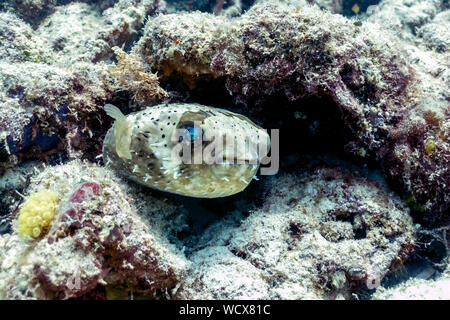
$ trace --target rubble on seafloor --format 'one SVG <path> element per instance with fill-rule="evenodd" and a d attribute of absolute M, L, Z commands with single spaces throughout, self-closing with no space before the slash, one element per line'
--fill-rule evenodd
<path fill-rule="evenodd" d="M 128 0 L 110 1 L 8 0 L 0 4 L 0 299 L 127 298 L 139 295 L 152 298 L 225 299 L 405 299 L 446 298 L 448 237 L 450 192 L 449 23 L 449 2 L 441 0 L 383 0 L 377 5 L 354 7 L 352 18 L 342 16 L 350 4 L 340 0 L 218 1 Z M 105 103 L 113 103 L 126 113 L 163 102 L 196 102 L 244 114 L 263 127 L 281 129 L 281 173 L 252 183 L 245 193 L 225 200 L 191 200 L 151 191 L 114 175 L 100 157 L 103 139 L 112 122 L 103 111 Z M 18 219 L 27 201 L 41 190 L 50 190 L 58 195 L 51 223 L 27 235 L 21 234 Z M 326 152 L 337 152 L 338 162 L 305 169 L 300 165 L 313 145 L 314 160 Z M 367 166 L 381 172 L 376 179 L 367 173 Z M 401 276 L 399 270 L 407 270 L 415 275 Z M 285 169 L 293 161 L 295 172 Z"/>
<path fill-rule="evenodd" d="M 387 191 L 387 186 L 380 180 L 363 178 L 357 175 L 361 172 L 342 169 L 318 167 L 303 176 L 288 174 L 268 179 L 263 204 L 243 220 L 241 216 L 230 216 L 207 229 L 190 258 L 192 265 L 187 277 L 178 290 L 177 297 L 188 299 L 326 299 L 351 298 L 352 290 L 356 287 L 375 288 L 379 285 L 392 266 L 408 256 L 415 243 L 415 228 L 406 208 L 397 197 Z"/>

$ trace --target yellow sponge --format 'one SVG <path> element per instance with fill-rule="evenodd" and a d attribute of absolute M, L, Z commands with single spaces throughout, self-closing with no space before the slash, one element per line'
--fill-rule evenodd
<path fill-rule="evenodd" d="M 57 194 L 49 190 L 44 189 L 31 195 L 25 203 L 20 211 L 20 214 L 18 220 L 18 229 L 20 235 L 27 235 L 35 238 L 39 237 L 42 233 L 50 224 L 54 217 L 54 211 L 58 198 Z"/>

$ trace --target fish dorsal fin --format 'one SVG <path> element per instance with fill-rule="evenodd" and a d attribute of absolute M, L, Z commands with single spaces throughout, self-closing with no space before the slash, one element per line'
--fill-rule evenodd
<path fill-rule="evenodd" d="M 121 111 L 120 109 L 115 106 L 111 104 L 106 104 L 104 107 L 104 109 L 108 116 L 109 116 L 115 119 L 116 120 L 121 120 L 125 118 L 125 116 Z"/>

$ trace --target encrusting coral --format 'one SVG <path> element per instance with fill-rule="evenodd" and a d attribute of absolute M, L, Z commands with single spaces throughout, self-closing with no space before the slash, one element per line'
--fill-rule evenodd
<path fill-rule="evenodd" d="M 21 235 L 28 236 L 35 238 L 39 237 L 44 232 L 46 228 L 48 228 L 54 217 L 55 208 L 58 198 L 57 194 L 50 190 L 46 190 L 44 189 L 32 194 L 26 201 L 20 211 L 20 214 L 18 218 L 18 230 Z"/>

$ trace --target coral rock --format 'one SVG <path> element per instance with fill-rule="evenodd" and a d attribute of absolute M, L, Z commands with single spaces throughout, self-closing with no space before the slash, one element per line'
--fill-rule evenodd
<path fill-rule="evenodd" d="M 444 80 L 448 78 L 444 63 L 440 69 L 441 79 L 434 79 L 419 72 L 408 58 L 407 47 L 390 33 L 381 30 L 376 24 L 351 21 L 341 16 L 322 11 L 316 7 L 300 7 L 272 3 L 254 6 L 239 18 L 228 20 L 213 15 L 198 13 L 159 16 L 147 22 L 144 35 L 132 50 L 163 75 L 163 81 L 170 81 L 170 74 L 178 74 L 191 89 L 205 79 L 222 79 L 237 103 L 245 104 L 249 109 L 272 96 L 284 96 L 288 100 L 301 103 L 302 99 L 315 96 L 331 98 L 339 109 L 346 124 L 353 133 L 352 141 L 348 142 L 348 151 L 360 157 L 380 161 L 386 175 L 395 187 L 407 198 L 411 197 L 421 210 L 416 211 L 430 224 L 446 223 L 450 206 L 450 149 L 448 145 L 448 90 Z M 435 147 L 430 155 L 425 145 L 429 139 L 433 140 Z M 277 104 L 273 109 L 265 109 L 264 113 L 279 112 Z M 429 9 L 436 14 L 438 8 Z M 430 79 L 437 85 L 431 86 Z"/>
<path fill-rule="evenodd" d="M 188 263 L 180 252 L 167 242 L 157 229 L 145 224 L 138 215 L 124 190 L 118 184 L 118 180 L 106 170 L 94 165 L 75 161 L 65 165 L 49 168 L 33 179 L 30 192 L 40 187 L 51 188 L 57 192 L 60 199 L 67 199 L 56 206 L 55 220 L 48 235 L 39 240 L 32 245 L 18 237 L 16 232 L 0 236 L 0 298 L 29 298 L 46 299 L 78 297 L 96 293 L 105 298 L 106 290 L 113 288 L 120 290 L 127 296 L 129 292 L 155 297 L 166 296 L 166 290 L 173 289 L 184 275 Z"/>
<path fill-rule="evenodd" d="M 251 213 L 245 220 L 239 221 L 240 217 L 230 217 L 210 227 L 198 244 L 199 250 L 191 256 L 192 265 L 187 277 L 182 283 L 175 297 L 194 299 L 220 298 L 225 299 L 255 298 L 286 299 L 334 299 L 340 297 L 349 298 L 355 288 L 372 289 L 377 287 L 396 261 L 403 262 L 411 252 L 415 242 L 415 228 L 406 208 L 398 198 L 389 193 L 387 187 L 379 178 L 367 180 L 350 171 L 340 169 L 318 168 L 312 173 L 304 176 L 284 175 L 271 180 L 267 185 L 268 194 L 262 206 Z"/>
<path fill-rule="evenodd" d="M 39 237 L 50 224 L 54 217 L 55 206 L 58 199 L 57 194 L 49 190 L 40 190 L 40 191 L 31 195 L 26 201 L 20 211 L 20 214 L 18 220 L 18 230 L 21 235 L 30 236 L 35 238 Z"/>

